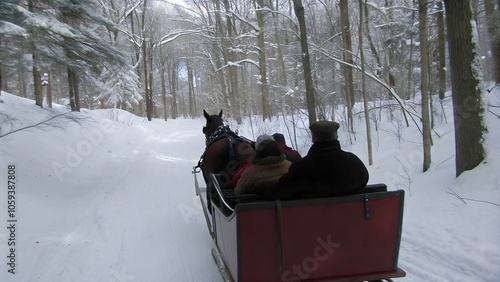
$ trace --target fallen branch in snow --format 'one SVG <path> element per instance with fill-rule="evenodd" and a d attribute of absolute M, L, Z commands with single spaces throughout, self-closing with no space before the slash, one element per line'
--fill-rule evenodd
<path fill-rule="evenodd" d="M 498 118 L 500 119 L 500 115 L 499 115 L 488 109 L 488 113 L 489 112 L 494 115 Z"/>
<path fill-rule="evenodd" d="M 13 133 L 38 126 L 48 122 L 56 118 L 67 114 L 72 112 L 67 112 L 65 113 L 59 114 L 39 123 L 31 125 L 14 130 L 2 135 L 0 135 L 0 138 L 2 138 Z"/>
<path fill-rule="evenodd" d="M 495 205 L 500 207 L 500 204 L 495 203 L 487 201 L 471 199 L 469 198 L 464 198 L 457 194 L 454 190 L 449 187 L 447 187 L 451 192 L 446 192 L 449 194 L 453 195 L 459 199 L 465 204 L 467 204 L 468 203 L 464 200 L 479 202 Z"/>
<path fill-rule="evenodd" d="M 450 187 L 446 187 L 452 192 L 446 192 L 449 194 L 453 195 L 459 199 L 465 204 L 467 204 L 463 198 L 459 195 L 452 189 Z"/>
<path fill-rule="evenodd" d="M 453 155 L 440 163 L 436 165 L 435 169 L 436 171 L 438 167 L 442 164 L 454 157 L 455 157 L 455 154 L 453 154 Z"/>
<path fill-rule="evenodd" d="M 492 202 L 480 200 L 477 200 L 468 198 L 464 198 L 462 199 L 472 201 L 486 203 L 498 206 L 500 207 L 500 204 L 497 204 Z"/>
<path fill-rule="evenodd" d="M 412 181 L 410 176 L 406 168 L 400 160 L 396 157 L 395 157 L 396 159 L 400 164 L 402 166 L 405 173 L 407 177 L 408 182 L 408 186 L 407 186 L 409 191 L 410 197 L 412 196 L 411 189 L 411 185 Z"/>

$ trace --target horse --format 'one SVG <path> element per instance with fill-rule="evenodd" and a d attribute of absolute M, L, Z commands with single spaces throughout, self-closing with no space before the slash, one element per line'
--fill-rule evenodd
<path fill-rule="evenodd" d="M 222 118 L 222 109 L 218 115 L 210 115 L 203 109 L 204 116 L 206 119 L 206 124 L 201 131 L 205 134 L 206 142 L 206 146 L 205 151 L 198 165 L 202 170 L 205 181 L 208 185 L 210 174 L 220 174 L 222 179 L 221 184 L 221 188 L 227 188 L 230 181 L 239 170 L 246 164 L 252 160 L 255 155 L 254 142 L 238 135 L 229 129 L 229 127 L 224 125 Z"/>

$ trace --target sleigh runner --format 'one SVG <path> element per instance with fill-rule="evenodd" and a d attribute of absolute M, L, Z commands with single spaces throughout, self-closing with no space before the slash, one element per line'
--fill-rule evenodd
<path fill-rule="evenodd" d="M 231 189 L 220 189 L 218 175 L 210 174 L 208 187 L 199 187 L 197 175 L 200 171 L 195 168 L 194 173 L 196 194 L 200 197 L 209 232 L 213 239 L 212 254 L 221 271 L 225 281 L 363 281 L 404 277 L 406 273 L 398 267 L 398 259 L 401 236 L 404 201 L 404 190 L 387 192 L 385 184 L 369 185 L 362 194 L 340 197 L 278 201 L 265 201 L 254 195 L 235 196 Z M 207 205 L 207 193 L 210 197 L 211 205 Z"/>

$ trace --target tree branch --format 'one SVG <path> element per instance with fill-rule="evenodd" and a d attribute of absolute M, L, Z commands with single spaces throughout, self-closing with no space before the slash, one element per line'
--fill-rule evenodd
<path fill-rule="evenodd" d="M 9 135 L 19 131 L 25 130 L 26 129 L 35 127 L 41 125 L 50 121 L 51 120 L 61 116 L 64 115 L 71 113 L 72 112 L 65 112 L 67 113 L 63 113 L 50 118 L 44 121 L 40 122 L 39 123 L 24 127 L 14 130 L 2 135 L 0 135 L 0 138 L 2 138 Z"/>
<path fill-rule="evenodd" d="M 366 75 L 385 88 L 386 88 L 395 99 L 401 107 L 401 108 L 412 116 L 414 116 L 421 120 L 422 120 L 422 118 L 418 113 L 411 111 L 405 106 L 403 101 L 393 88 L 386 83 L 377 78 L 376 76 L 370 73 L 365 72 Z M 344 61 L 340 58 L 335 57 L 335 56 L 330 54 L 321 48 L 313 44 L 311 44 L 314 50 L 335 61 L 341 64 L 348 66 L 357 70 L 361 72 L 363 72 L 363 70 L 358 66 Z"/>
<path fill-rule="evenodd" d="M 460 196 L 453 190 L 449 187 L 447 188 L 451 191 L 453 192 L 446 192 L 449 194 L 453 195 L 459 199 L 465 204 L 467 204 L 467 202 L 465 200 L 478 202 L 485 203 L 493 205 L 498 206 L 500 207 L 500 204 L 495 203 L 487 201 L 471 199 L 469 198 L 464 198 Z"/>

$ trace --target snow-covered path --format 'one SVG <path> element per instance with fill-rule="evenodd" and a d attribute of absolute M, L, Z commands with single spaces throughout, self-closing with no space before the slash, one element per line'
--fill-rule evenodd
<path fill-rule="evenodd" d="M 6 255 L 8 251 L 8 231 L 4 226 L 0 231 L 0 281 L 107 281 L 220 281 L 221 277 L 210 253 L 211 241 L 194 187 L 192 170 L 204 148 L 204 140 L 201 130 L 204 120 L 176 120 L 147 122 L 126 112 L 107 110 L 103 111 L 84 111 L 54 119 L 50 126 L 35 127 L 0 138 L 0 185 L 6 182 L 6 166 L 13 163 L 16 167 L 17 186 L 16 191 L 16 275 L 9 274 Z M 448 193 L 449 187 L 463 197 L 500 203 L 500 192 L 498 184 L 498 171 L 500 156 L 500 127 L 495 123 L 490 126 L 489 153 L 484 165 L 455 179 L 452 162 L 446 162 L 453 150 L 449 144 L 437 144 L 433 157 L 434 166 L 423 175 L 418 168 L 409 172 L 408 179 L 398 179 L 398 183 L 411 179 L 411 191 L 407 190 L 403 231 L 399 264 L 409 275 L 396 281 L 499 281 L 500 274 L 500 208 L 494 205 L 470 201 L 465 204 Z M 11 122 L 3 123 L 0 135 L 11 130 L 8 126 L 18 128 L 41 121 L 62 109 L 47 110 L 35 107 L 32 102 L 7 94 L 1 94 L 5 103 L 0 105 L 0 113 L 6 113 L 14 118 Z M 419 150 L 419 143 L 408 142 L 396 145 L 386 144 L 391 150 L 379 146 L 376 156 L 376 165 L 370 167 L 370 183 L 388 182 L 387 171 L 397 173 L 399 161 Z M 7 211 L 6 186 L 0 186 L 0 210 L 4 215 Z M 364 143 L 345 148 L 362 156 Z M 0 219 L 7 224 L 7 215 Z M 404 188 L 393 184 L 389 188 Z M 405 136 L 410 142 L 412 136 Z"/>
<path fill-rule="evenodd" d="M 120 112 L 123 116 L 113 117 L 117 121 L 99 124 L 101 116 L 110 113 L 97 111 L 91 114 L 86 113 L 76 114 L 87 118 L 80 125 L 62 120 L 56 121 L 62 128 L 32 129 L 10 135 L 2 140 L 2 150 L 8 157 L 2 157 L 2 168 L 5 161 L 16 165 L 18 182 L 16 274 L 12 275 L 7 272 L 7 266 L 3 261 L 0 268 L 0 281 L 220 281 L 220 276 L 210 254 L 211 242 L 193 186 L 192 166 L 196 163 L 204 146 L 200 120 L 158 121 L 146 124 L 126 113 Z M 7 250 L 6 233 L 2 231 L 0 238 L 3 254 Z M 5 201 L 1 200 L 1 209 L 6 211 Z M 49 114 L 41 109 L 40 115 Z"/>

